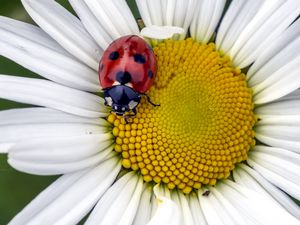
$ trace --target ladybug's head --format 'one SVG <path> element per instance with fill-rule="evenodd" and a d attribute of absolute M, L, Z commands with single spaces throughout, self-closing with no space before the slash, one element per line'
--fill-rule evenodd
<path fill-rule="evenodd" d="M 119 116 L 123 116 L 125 112 L 136 111 L 136 108 L 139 103 L 141 98 L 140 94 L 133 90 L 132 88 L 125 85 L 116 85 L 109 88 L 108 88 L 104 90 L 105 104 L 111 107 L 113 112 L 117 115 Z"/>

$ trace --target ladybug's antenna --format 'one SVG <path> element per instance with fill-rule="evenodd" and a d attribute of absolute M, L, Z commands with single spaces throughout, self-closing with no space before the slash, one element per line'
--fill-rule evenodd
<path fill-rule="evenodd" d="M 140 93 L 140 95 L 142 95 L 146 97 L 148 102 L 155 107 L 158 106 L 160 106 L 160 104 L 157 104 L 153 103 L 148 95 L 144 93 Z"/>

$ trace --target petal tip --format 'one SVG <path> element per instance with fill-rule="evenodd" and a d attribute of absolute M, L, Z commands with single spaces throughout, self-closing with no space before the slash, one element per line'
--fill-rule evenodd
<path fill-rule="evenodd" d="M 175 26 L 161 26 L 151 25 L 153 26 L 148 26 L 142 29 L 141 31 L 141 35 L 147 38 L 154 39 L 168 39 L 178 35 L 184 34 L 185 30 L 183 28 Z"/>

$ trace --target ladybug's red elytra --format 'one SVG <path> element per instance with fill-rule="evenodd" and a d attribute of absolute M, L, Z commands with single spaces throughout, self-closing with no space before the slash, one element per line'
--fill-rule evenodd
<path fill-rule="evenodd" d="M 156 60 L 152 50 L 145 40 L 135 35 L 128 35 L 117 39 L 111 43 L 107 49 L 104 52 L 99 65 L 99 75 L 100 83 L 104 91 L 105 104 L 111 107 L 113 112 L 120 116 L 124 115 L 124 113 L 132 111 L 136 115 L 136 108 L 140 101 L 142 95 L 145 95 L 150 103 L 155 106 L 157 104 L 152 103 L 149 98 L 145 93 L 152 86 L 157 70 Z"/>

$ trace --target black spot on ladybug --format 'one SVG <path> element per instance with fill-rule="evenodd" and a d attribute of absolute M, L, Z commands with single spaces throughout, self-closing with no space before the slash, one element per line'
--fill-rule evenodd
<path fill-rule="evenodd" d="M 146 60 L 144 56 L 140 54 L 135 54 L 134 57 L 134 61 L 137 63 L 141 64 L 145 64 L 146 62 Z"/>
<path fill-rule="evenodd" d="M 111 60 L 117 60 L 119 57 L 119 53 L 116 51 L 114 51 L 110 53 L 109 58 Z"/>
<path fill-rule="evenodd" d="M 153 72 L 154 71 L 150 70 L 148 72 L 148 77 L 151 78 L 153 77 Z"/>
<path fill-rule="evenodd" d="M 104 67 L 104 65 L 102 63 L 100 66 L 100 71 L 102 71 Z"/>
<path fill-rule="evenodd" d="M 122 85 L 126 84 L 130 82 L 132 78 L 130 73 L 126 71 L 119 71 L 116 75 L 116 80 Z"/>

